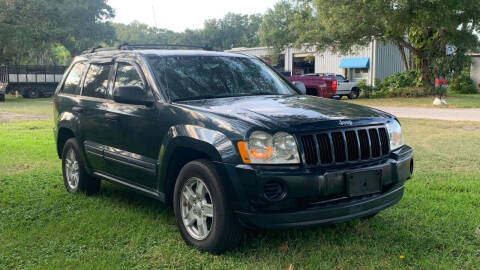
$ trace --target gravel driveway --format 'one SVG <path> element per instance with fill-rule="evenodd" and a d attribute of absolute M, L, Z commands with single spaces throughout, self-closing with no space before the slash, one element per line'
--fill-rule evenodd
<path fill-rule="evenodd" d="M 409 107 L 401 107 L 379 106 L 372 106 L 375 108 L 392 114 L 400 118 L 410 118 L 433 119 L 441 120 L 462 121 L 480 121 L 480 108 L 472 109 L 453 109 L 431 108 Z"/>

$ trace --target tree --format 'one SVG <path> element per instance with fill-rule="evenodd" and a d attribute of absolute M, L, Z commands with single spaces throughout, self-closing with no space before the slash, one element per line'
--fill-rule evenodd
<path fill-rule="evenodd" d="M 111 40 L 114 36 L 113 28 L 105 21 L 115 15 L 112 9 L 104 0 L 0 0 L 0 40 L 2 47 L 0 54 L 0 62 L 5 63 L 30 64 L 35 63 L 53 63 L 55 58 L 54 52 L 63 52 L 57 46 L 62 46 L 68 50 L 70 55 L 77 55 L 82 51 L 99 43 Z"/>
<path fill-rule="evenodd" d="M 478 45 L 478 39 L 474 31 L 480 29 L 480 2 L 476 0 L 333 0 L 308 0 L 290 1 L 284 0 L 266 14 L 261 29 L 262 40 L 269 46 L 278 47 L 280 43 L 284 46 L 291 44 L 298 46 L 312 45 L 316 47 L 319 52 L 327 49 L 344 53 L 352 51 L 356 46 L 365 46 L 373 39 L 385 42 L 392 42 L 398 48 L 403 60 L 405 69 L 412 68 L 412 62 L 407 61 L 406 49 L 415 58 L 414 65 L 419 71 L 419 79 L 425 86 L 432 86 L 436 74 L 436 59 L 446 57 L 447 47 L 454 48 L 453 54 L 461 58 L 464 53 Z M 274 24 L 268 27 L 270 21 L 281 22 L 279 29 L 274 29 Z M 286 6 L 288 13 L 281 9 L 280 5 Z"/>
<path fill-rule="evenodd" d="M 231 49 L 233 47 L 242 47 L 240 46 L 250 47 L 259 46 L 260 43 L 258 35 L 259 28 L 262 21 L 262 16 L 257 14 L 249 15 L 244 15 L 232 13 L 228 13 L 221 19 L 210 19 L 205 21 L 203 29 L 187 29 L 183 32 L 179 33 L 164 29 L 157 28 L 136 22 L 127 25 L 123 24 L 114 24 L 116 36 L 116 40 L 115 44 L 125 43 L 126 42 L 132 44 L 139 43 L 144 44 L 165 43 L 207 46 L 219 50 Z"/>
<path fill-rule="evenodd" d="M 210 19 L 205 21 L 203 29 L 199 30 L 186 30 L 183 34 L 183 40 L 195 41 L 199 44 L 207 45 L 215 49 L 223 50 L 232 48 L 233 47 L 254 47 L 259 45 L 260 43 L 258 35 L 259 28 L 262 21 L 262 16 L 258 14 L 248 15 L 244 15 L 232 13 L 228 13 L 221 19 Z"/>
<path fill-rule="evenodd" d="M 176 33 L 170 30 L 157 28 L 146 25 L 136 21 L 127 25 L 123 24 L 112 24 L 115 30 L 115 34 L 116 38 L 112 45 L 119 45 L 124 43 L 135 44 L 156 44 L 175 43 L 179 41 L 180 35 L 179 33 Z"/>

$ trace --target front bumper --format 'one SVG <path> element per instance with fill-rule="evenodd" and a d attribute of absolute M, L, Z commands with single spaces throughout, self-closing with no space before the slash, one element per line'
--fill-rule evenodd
<path fill-rule="evenodd" d="M 307 169 L 302 167 L 231 165 L 224 165 L 226 176 L 231 180 L 232 204 L 238 217 L 243 224 L 250 227 L 270 228 L 277 229 L 293 227 L 337 223 L 374 214 L 397 203 L 403 196 L 405 181 L 410 178 L 413 170 L 413 152 L 410 147 L 405 146 L 393 152 L 387 159 L 373 163 L 350 167 L 323 169 Z M 367 172 L 369 171 L 378 172 L 381 186 L 378 192 L 356 196 L 349 195 L 347 180 L 347 174 L 354 172 Z M 281 183 L 286 193 L 274 201 L 266 199 L 264 192 L 265 184 L 274 181 Z"/>

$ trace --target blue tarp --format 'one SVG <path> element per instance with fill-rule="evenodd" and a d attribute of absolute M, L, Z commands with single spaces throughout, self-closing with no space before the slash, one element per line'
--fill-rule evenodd
<path fill-rule="evenodd" d="M 345 58 L 341 59 L 340 66 L 338 67 L 343 68 L 368 68 L 369 66 L 369 58 L 367 57 L 363 58 Z"/>

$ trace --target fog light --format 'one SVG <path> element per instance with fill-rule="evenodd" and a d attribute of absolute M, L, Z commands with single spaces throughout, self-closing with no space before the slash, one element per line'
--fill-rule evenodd
<path fill-rule="evenodd" d="M 284 198 L 286 193 L 285 194 L 285 190 L 283 186 L 280 182 L 276 181 L 271 181 L 267 183 L 266 183 L 263 188 L 265 200 L 266 199 L 270 201 L 278 201 Z"/>

